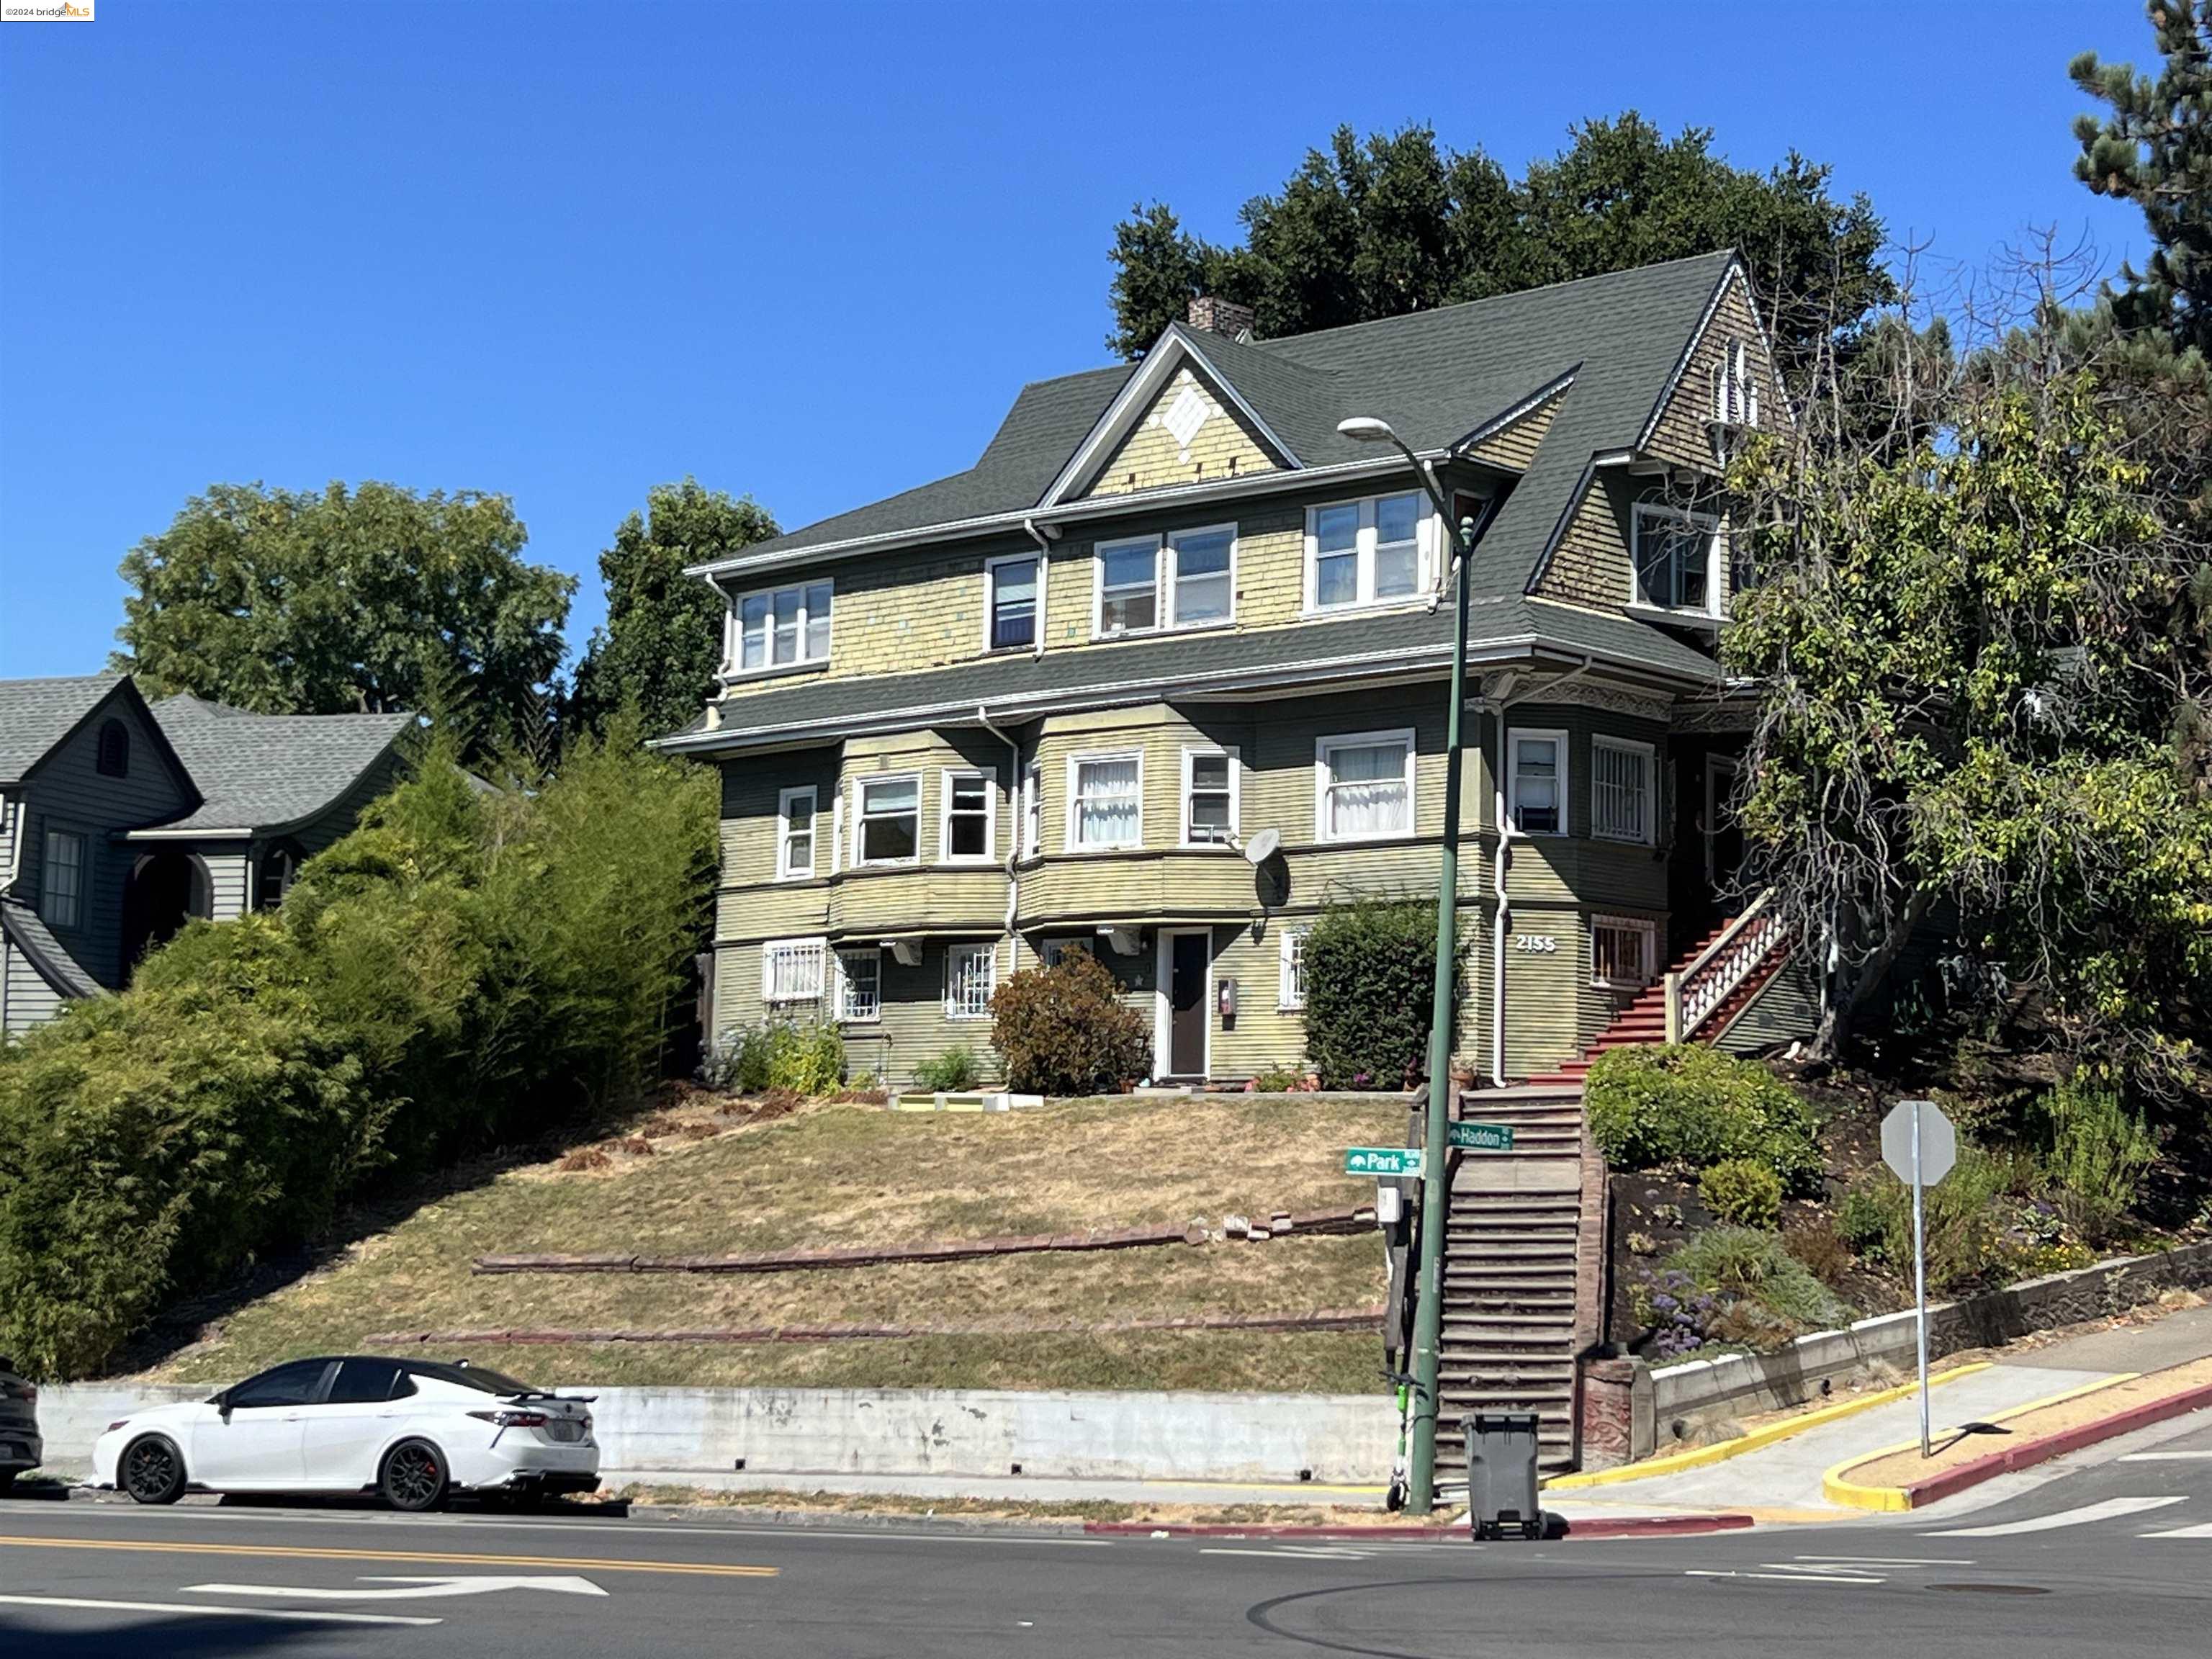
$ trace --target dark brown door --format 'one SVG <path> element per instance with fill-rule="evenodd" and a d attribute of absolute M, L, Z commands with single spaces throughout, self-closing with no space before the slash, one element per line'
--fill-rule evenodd
<path fill-rule="evenodd" d="M 1200 933 L 1182 933 L 1170 937 L 1171 966 L 1170 987 L 1170 1074 L 1180 1077 L 1201 1077 L 1205 1074 L 1207 1024 L 1206 991 L 1210 966 L 1209 937 Z"/>

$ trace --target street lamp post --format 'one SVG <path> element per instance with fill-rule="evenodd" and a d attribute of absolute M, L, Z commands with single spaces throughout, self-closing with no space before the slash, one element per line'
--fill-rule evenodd
<path fill-rule="evenodd" d="M 1433 1507 L 1439 1391 L 1443 1250 L 1448 1197 L 1447 1158 L 1453 997 L 1456 962 L 1456 881 L 1462 763 L 1462 715 L 1465 691 L 1471 556 L 1477 527 L 1472 519 L 1454 525 L 1449 503 L 1429 471 L 1386 421 L 1358 416 L 1340 422 L 1339 434 L 1358 441 L 1391 443 L 1404 454 L 1455 542 L 1455 644 L 1450 664 L 1444 809 L 1437 903 L 1436 955 L 1427 1073 L 1428 1086 L 1413 1357 L 1415 1389 L 1407 1505 L 1413 1513 L 1426 1513 Z"/>

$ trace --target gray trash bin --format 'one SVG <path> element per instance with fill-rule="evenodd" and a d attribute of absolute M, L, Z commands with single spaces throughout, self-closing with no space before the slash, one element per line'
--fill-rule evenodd
<path fill-rule="evenodd" d="M 1527 1539 L 1541 1539 L 1545 1526 L 1539 1500 L 1538 1419 L 1534 1413 L 1475 1413 L 1463 1419 L 1468 1458 L 1470 1526 L 1475 1538 L 1500 1538 L 1516 1531 Z"/>

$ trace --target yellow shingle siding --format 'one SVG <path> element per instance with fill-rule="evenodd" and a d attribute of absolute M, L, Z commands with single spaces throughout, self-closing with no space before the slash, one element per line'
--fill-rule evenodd
<path fill-rule="evenodd" d="M 1613 608 L 1628 603 L 1632 597 L 1630 546 L 1626 530 L 1628 505 L 1613 473 L 1594 473 L 1547 564 L 1540 572 L 1532 591 L 1539 596 L 1597 608 Z"/>
<path fill-rule="evenodd" d="M 1715 376 L 1726 352 L 1735 343 L 1747 345 L 1758 392 L 1761 424 L 1770 425 L 1788 416 L 1745 283 L 1740 277 L 1731 280 L 1656 423 L 1648 451 L 1676 464 L 1711 471 L 1717 465 L 1709 421 L 1713 412 Z"/>
<path fill-rule="evenodd" d="M 1555 397 L 1467 452 L 1472 459 L 1488 464 L 1526 471 L 1548 430 L 1558 410 L 1559 400 Z"/>
<path fill-rule="evenodd" d="M 1187 367 L 1178 371 L 1134 429 L 1122 441 L 1085 493 L 1085 496 L 1104 496 L 1278 471 L 1277 463 L 1239 413 L 1203 378 Z M 1206 416 L 1185 445 L 1169 426 L 1172 412 L 1187 392 L 1196 398 Z"/>

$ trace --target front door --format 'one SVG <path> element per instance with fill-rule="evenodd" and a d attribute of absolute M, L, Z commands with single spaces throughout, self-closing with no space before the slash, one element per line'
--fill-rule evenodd
<path fill-rule="evenodd" d="M 1168 1012 L 1168 1076 L 1203 1079 L 1207 1073 L 1208 991 L 1211 939 L 1209 932 L 1179 932 L 1169 935 Z"/>

